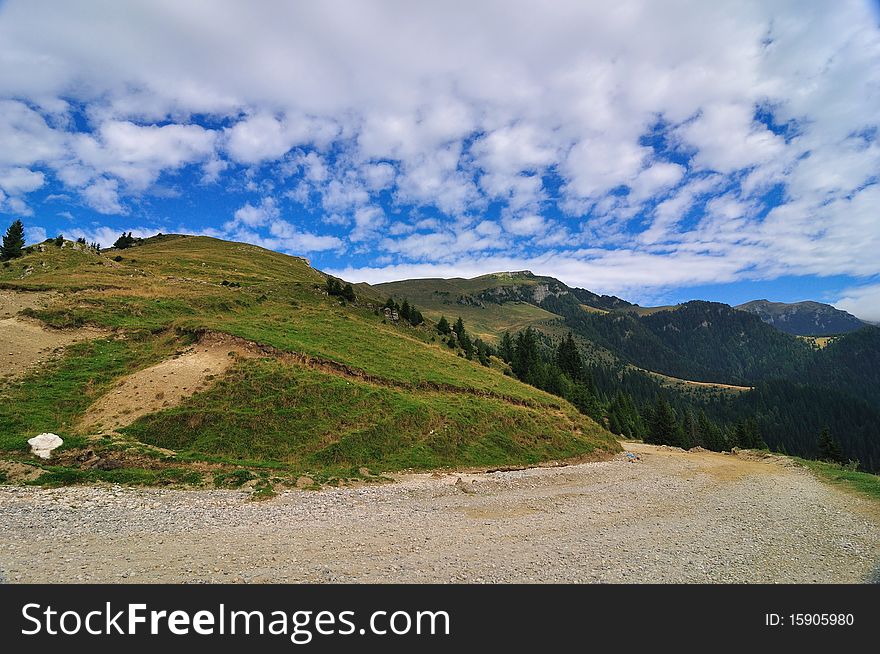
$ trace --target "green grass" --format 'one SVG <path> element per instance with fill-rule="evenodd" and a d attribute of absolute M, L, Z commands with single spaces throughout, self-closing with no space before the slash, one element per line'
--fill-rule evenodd
<path fill-rule="evenodd" d="M 869 473 L 850 470 L 838 464 L 821 461 L 803 459 L 797 458 L 797 460 L 822 479 L 827 481 L 834 485 L 859 494 L 874 500 L 880 500 L 880 476 Z"/>
<path fill-rule="evenodd" d="M 167 339 L 143 339 L 130 338 L 125 340 L 99 339 L 71 346 L 64 357 L 51 363 L 24 378 L 0 388 L 0 450 L 13 451 L 27 451 L 27 439 L 43 432 L 56 433 L 65 440 L 63 448 L 82 446 L 86 441 L 74 435 L 74 424 L 96 398 L 106 391 L 120 377 L 169 356 L 174 350 L 174 342 Z"/>
<path fill-rule="evenodd" d="M 407 280 L 376 285 L 376 289 L 387 296 L 392 295 L 400 300 L 407 299 L 418 307 L 428 319 L 436 321 L 443 315 L 452 323 L 458 317 L 462 318 L 471 334 L 488 342 L 495 342 L 504 331 L 517 332 L 529 326 L 557 322 L 560 317 L 532 304 L 521 302 L 506 302 L 502 304 L 487 302 L 482 306 L 460 304 L 456 301 L 463 295 L 473 295 L 490 288 L 513 285 L 535 285 L 542 282 L 541 278 L 515 277 L 485 275 L 474 279 L 428 280 Z"/>
<path fill-rule="evenodd" d="M 69 348 L 67 355 L 17 383 L 0 388 L 0 450 L 26 452 L 26 439 L 45 430 L 60 434 L 68 448 L 87 444 L 75 435 L 76 419 L 121 376 L 161 360 L 206 329 L 234 335 L 294 355 L 286 359 L 243 362 L 212 388 L 185 401 L 181 406 L 142 418 L 122 431 L 143 443 L 175 449 L 181 466 L 201 460 L 287 474 L 305 470 L 319 484 L 356 477 L 362 464 L 380 470 L 536 463 L 548 459 L 574 457 L 620 447 L 609 434 L 564 401 L 504 375 L 497 365 L 487 368 L 461 357 L 440 342 L 430 329 L 387 324 L 374 310 L 385 299 L 369 287 L 359 284 L 357 305 L 347 305 L 323 293 L 325 277 L 305 261 L 252 246 L 207 238 L 171 236 L 147 240 L 144 245 L 99 255 L 47 246 L 45 252 L 32 252 L 0 270 L 0 288 L 59 291 L 49 306 L 28 313 L 57 328 L 93 324 L 118 330 L 125 339 L 103 339 Z M 43 483 L 77 483 L 125 478 L 122 472 L 56 470 Z M 552 315 L 529 305 L 510 304 L 516 325 Z M 299 365 L 306 356 L 321 366 L 331 361 L 337 374 Z M 155 478 L 141 471 L 122 483 Z M 236 484 L 235 475 L 219 478 L 222 485 Z M 257 485 L 268 495 L 270 485 L 261 478 Z"/>
<path fill-rule="evenodd" d="M 203 480 L 200 472 L 178 468 L 169 468 L 158 470 L 131 467 L 114 470 L 79 469 L 61 466 L 48 466 L 43 474 L 27 484 L 53 487 L 70 485 L 102 482 L 123 485 L 138 485 L 151 486 L 174 485 L 200 485 Z"/>
<path fill-rule="evenodd" d="M 537 463 L 542 460 L 582 456 L 599 450 L 616 451 L 616 441 L 589 419 L 569 408 L 552 410 L 517 405 L 493 398 L 466 394 L 406 390 L 373 385 L 272 360 L 243 361 L 214 388 L 192 397 L 181 406 L 142 418 L 123 431 L 140 441 L 190 454 L 225 457 L 235 461 L 274 457 L 294 470 L 349 469 L 359 466 L 388 470 Z"/>

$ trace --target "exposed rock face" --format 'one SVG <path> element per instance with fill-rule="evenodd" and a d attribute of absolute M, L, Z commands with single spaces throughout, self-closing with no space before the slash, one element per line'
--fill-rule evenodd
<path fill-rule="evenodd" d="M 766 300 L 756 300 L 735 307 L 736 309 L 756 314 L 765 322 L 787 333 L 803 336 L 828 336 L 846 333 L 857 330 L 864 326 L 863 322 L 854 316 L 830 305 L 811 301 L 792 303 L 771 302 Z"/>
<path fill-rule="evenodd" d="M 63 444 L 63 440 L 55 434 L 51 433 L 43 433 L 28 440 L 32 453 L 37 456 L 44 459 L 50 459 L 52 451 Z"/>

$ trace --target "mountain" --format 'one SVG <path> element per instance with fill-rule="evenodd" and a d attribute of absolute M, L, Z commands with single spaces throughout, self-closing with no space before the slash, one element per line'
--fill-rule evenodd
<path fill-rule="evenodd" d="M 570 332 L 588 369 L 587 377 L 604 404 L 602 417 L 615 432 L 637 437 L 643 434 L 658 398 L 665 398 L 676 412 L 682 430 L 688 429 L 684 417 L 705 414 L 731 444 L 746 421 L 754 421 L 767 444 L 807 457 L 815 456 L 817 434 L 828 426 L 848 458 L 859 460 L 865 469 L 880 470 L 880 329 L 856 321 L 860 327 L 821 345 L 776 328 L 756 314 L 716 302 L 692 301 L 673 306 L 644 308 L 621 299 L 572 288 L 553 278 L 518 272 L 487 275 L 469 280 L 408 280 L 375 286 L 379 292 L 411 300 L 427 312 L 480 325 L 486 338 L 498 339 L 505 330 L 515 333 L 529 326 L 538 331 L 546 361 L 550 362 L 558 345 Z"/>
<path fill-rule="evenodd" d="M 636 306 L 615 296 L 599 295 L 584 289 L 570 287 L 555 278 L 534 275 L 530 270 L 489 274 L 470 279 L 413 279 L 377 284 L 373 286 L 378 292 L 415 303 L 436 321 L 442 314 L 451 319 L 461 316 L 473 332 L 484 339 L 492 341 L 505 331 L 517 331 L 526 327 L 559 322 L 561 317 L 545 307 L 547 298 L 564 298 L 564 302 L 585 311 L 603 312 L 631 308 Z"/>
<path fill-rule="evenodd" d="M 329 276 L 311 267 L 307 261 L 246 244 L 195 236 L 165 235 L 147 239 L 131 247 L 98 252 L 80 243 L 46 241 L 0 267 L 0 301 L 23 311 L 0 323 L 0 329 L 29 331 L 49 345 L 58 335 L 75 333 L 83 339 L 58 358 L 35 357 L 27 377 L 0 378 L 0 458 L 28 461 L 26 439 L 46 431 L 61 435 L 66 445 L 45 480 L 166 481 L 212 477 L 217 485 L 252 479 L 263 486 L 293 484 L 300 476 L 315 481 L 351 478 L 405 468 L 515 465 L 619 450 L 619 446 L 608 432 L 564 400 L 505 375 L 499 362 L 484 367 L 443 342 L 430 324 L 414 327 L 383 314 L 384 297 L 366 285 L 358 285 L 354 302 L 330 291 Z M 100 469 L 94 461 L 114 462 Z"/>
<path fill-rule="evenodd" d="M 767 300 L 755 300 L 734 307 L 737 309 L 757 315 L 765 322 L 786 333 L 803 336 L 832 336 L 851 332 L 862 328 L 866 323 L 847 312 L 826 304 L 810 301 L 793 303 L 771 302 Z"/>

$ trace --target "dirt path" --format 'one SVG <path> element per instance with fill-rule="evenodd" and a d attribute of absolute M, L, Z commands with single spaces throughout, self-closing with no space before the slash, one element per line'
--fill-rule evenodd
<path fill-rule="evenodd" d="M 235 360 L 235 356 L 249 356 L 251 352 L 233 343 L 216 338 L 195 345 L 182 354 L 123 378 L 116 386 L 98 399 L 87 411 L 81 420 L 78 428 L 83 432 L 111 431 L 131 423 L 139 417 L 179 404 L 182 400 L 210 386 L 212 382 L 230 367 Z"/>
<path fill-rule="evenodd" d="M 629 464 L 622 455 L 606 462 L 488 474 L 422 474 L 401 476 L 399 483 L 311 492 L 294 490 L 265 503 L 248 502 L 242 493 L 227 491 L 186 491 L 84 487 L 53 489 L 0 486 L 0 576 L 11 582 L 153 582 L 210 581 L 283 582 L 860 582 L 869 579 L 880 556 L 880 514 L 876 504 L 822 484 L 802 468 L 709 453 L 687 453 L 642 445 L 627 445 L 642 455 L 642 461 Z"/>

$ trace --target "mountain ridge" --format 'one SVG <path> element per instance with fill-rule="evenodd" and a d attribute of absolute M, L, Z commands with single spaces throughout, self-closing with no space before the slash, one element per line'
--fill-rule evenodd
<path fill-rule="evenodd" d="M 757 315 L 765 322 L 787 333 L 802 336 L 831 336 L 852 332 L 863 327 L 866 323 L 852 314 L 827 304 L 809 300 L 791 303 L 777 302 L 762 299 L 751 301 L 735 306 L 736 310 L 745 311 Z"/>

